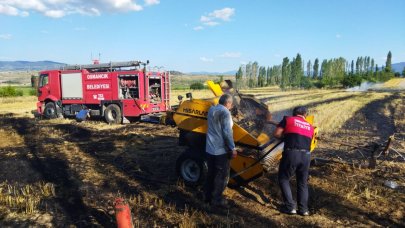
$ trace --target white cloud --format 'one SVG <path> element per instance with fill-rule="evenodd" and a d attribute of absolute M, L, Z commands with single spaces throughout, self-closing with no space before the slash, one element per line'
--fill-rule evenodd
<path fill-rule="evenodd" d="M 139 11 L 143 10 L 143 7 L 137 3 L 137 0 L 0 0 L 0 14 L 3 14 L 11 16 L 20 16 L 25 17 L 30 15 L 30 12 L 36 12 L 52 18 L 60 18 L 68 15 L 75 14 L 94 16 L 98 16 L 102 13 L 119 12 L 124 12 Z M 155 5 L 160 3 L 160 0 L 144 0 L 145 5 Z"/>
<path fill-rule="evenodd" d="M 137 4 L 131 0 L 108 0 L 105 2 L 110 2 L 110 6 L 111 4 L 116 10 L 121 11 L 139 11 L 143 9 L 142 6 L 141 6 Z"/>
<path fill-rule="evenodd" d="M 200 22 L 203 24 L 201 25 L 210 26 L 215 26 L 220 24 L 221 22 L 230 21 L 232 16 L 235 15 L 235 9 L 233 8 L 225 8 L 218 10 L 214 10 L 214 11 L 205 15 L 202 15 L 200 18 Z"/>
<path fill-rule="evenodd" d="M 28 17 L 29 16 L 29 12 L 25 11 L 22 11 L 20 14 L 21 17 Z"/>
<path fill-rule="evenodd" d="M 210 18 L 206 16 L 201 16 L 200 21 L 202 22 L 206 22 L 211 21 L 211 18 Z"/>
<path fill-rule="evenodd" d="M 29 13 L 25 11 L 20 10 L 13 6 L 2 3 L 2 1 L 0 1 L 0 14 L 4 14 L 10 16 L 20 16 L 24 17 L 29 15 Z"/>
<path fill-rule="evenodd" d="M 89 14 L 92 14 L 96 16 L 100 16 L 101 14 L 100 10 L 99 10 L 96 8 L 91 8 L 89 12 L 91 13 Z"/>
<path fill-rule="evenodd" d="M 0 4 L 0 13 L 3 14 L 4 14 L 12 16 L 16 16 L 20 13 L 19 12 L 15 7 L 7 6 L 9 5 L 4 5 Z"/>
<path fill-rule="evenodd" d="M 198 31 L 198 30 L 202 30 L 205 28 L 202 26 L 197 26 L 193 28 L 193 30 Z"/>
<path fill-rule="evenodd" d="M 281 56 L 281 55 L 277 53 L 273 55 L 275 56 L 273 57 L 280 58 Z"/>
<path fill-rule="evenodd" d="M 214 26 L 219 25 L 219 22 L 213 21 L 207 21 L 209 22 L 205 22 L 202 24 L 209 26 Z"/>
<path fill-rule="evenodd" d="M 212 62 L 215 61 L 211 58 L 204 57 L 200 57 L 200 60 L 204 62 Z"/>
<path fill-rule="evenodd" d="M 339 39 L 343 36 L 340 34 L 336 34 L 336 38 Z"/>
<path fill-rule="evenodd" d="M 160 3 L 160 0 L 144 0 L 145 4 L 146 5 L 150 6 L 151 5 L 156 5 Z"/>
<path fill-rule="evenodd" d="M 0 34 L 0 39 L 7 40 L 8 40 L 12 39 L 12 35 L 10 34 Z"/>
<path fill-rule="evenodd" d="M 222 54 L 221 53 L 220 57 L 227 58 L 237 58 L 241 57 L 241 53 L 239 52 L 226 52 Z"/>
<path fill-rule="evenodd" d="M 51 10 L 44 12 L 44 15 L 49 17 L 56 18 L 60 18 L 65 16 L 66 15 L 65 11 L 61 10 Z"/>
<path fill-rule="evenodd" d="M 217 10 L 216 10 L 209 14 L 209 17 L 213 18 L 217 18 L 222 20 L 225 21 L 229 21 L 231 17 L 235 14 L 235 9 L 233 8 L 223 8 L 225 9 Z"/>

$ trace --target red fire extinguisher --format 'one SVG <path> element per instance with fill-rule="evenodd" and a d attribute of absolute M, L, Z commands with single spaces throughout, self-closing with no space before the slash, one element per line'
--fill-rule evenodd
<path fill-rule="evenodd" d="M 117 228 L 133 228 L 132 223 L 132 218 L 130 209 L 128 204 L 121 198 L 117 198 L 115 201 L 114 205 L 115 209 L 115 216 L 116 218 Z"/>

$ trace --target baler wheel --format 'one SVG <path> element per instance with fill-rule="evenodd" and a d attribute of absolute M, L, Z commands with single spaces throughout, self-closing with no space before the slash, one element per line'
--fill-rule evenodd
<path fill-rule="evenodd" d="M 176 165 L 176 170 L 178 175 L 183 179 L 186 184 L 193 185 L 203 184 L 207 175 L 208 169 L 206 162 L 202 155 L 198 154 L 198 152 L 188 151 L 186 151 L 181 154 L 177 160 Z"/>

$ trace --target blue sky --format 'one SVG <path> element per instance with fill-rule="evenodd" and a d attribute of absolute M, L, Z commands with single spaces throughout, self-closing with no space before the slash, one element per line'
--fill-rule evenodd
<path fill-rule="evenodd" d="M 167 69 L 186 72 L 197 71 L 224 71 L 235 70 L 242 64 L 257 60 L 261 66 L 280 64 L 285 56 L 291 59 L 299 52 L 305 61 L 328 58 L 343 57 L 348 60 L 355 59 L 359 56 L 371 56 L 380 66 L 384 63 L 388 51 L 392 50 L 393 62 L 405 62 L 405 0 L 337 0 L 333 1 L 299 0 L 268 1 L 250 0 L 80 0 L 0 0 L 0 60 L 27 60 L 31 61 L 50 60 L 72 64 L 91 63 L 91 55 L 96 56 L 101 52 L 101 62 L 150 59 L 151 66 L 163 66 Z"/>

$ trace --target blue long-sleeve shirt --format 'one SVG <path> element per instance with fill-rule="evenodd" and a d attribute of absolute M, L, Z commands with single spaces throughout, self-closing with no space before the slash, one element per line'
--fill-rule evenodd
<path fill-rule="evenodd" d="M 208 127 L 206 141 L 206 152 L 212 155 L 222 155 L 226 153 L 235 149 L 235 146 L 233 138 L 233 131 L 232 129 L 233 123 L 231 115 L 229 111 L 225 106 L 218 104 L 219 105 L 213 106 L 209 109 L 208 116 Z"/>

